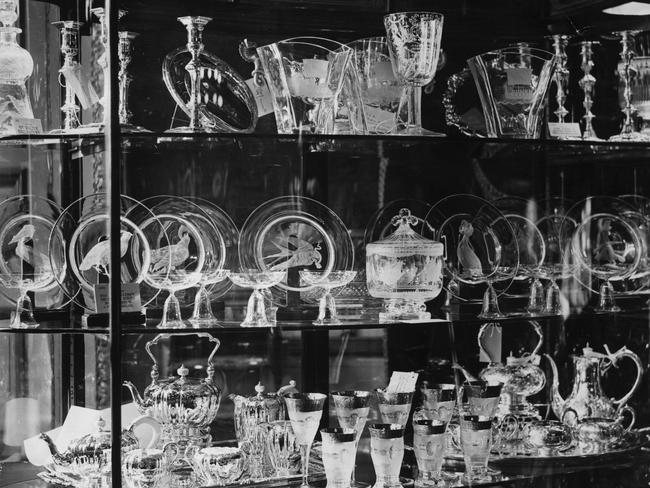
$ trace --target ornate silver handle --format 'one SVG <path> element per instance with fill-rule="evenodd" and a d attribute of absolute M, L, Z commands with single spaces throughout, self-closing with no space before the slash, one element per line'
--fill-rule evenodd
<path fill-rule="evenodd" d="M 194 335 L 200 338 L 206 338 L 211 342 L 216 344 L 208 358 L 207 363 L 207 379 L 212 381 L 214 374 L 214 368 L 213 359 L 221 344 L 219 340 L 206 332 L 183 332 L 181 333 L 163 333 L 159 334 L 153 339 L 145 344 L 145 350 L 153 362 L 151 377 L 155 383 L 159 377 L 159 366 L 156 358 L 151 350 L 152 346 L 157 345 L 160 340 L 165 339 L 169 339 L 175 336 L 185 336 Z"/>
<path fill-rule="evenodd" d="M 625 346 L 613 354 L 609 353 L 609 348 L 605 345 L 605 348 L 609 356 L 613 359 L 612 364 L 616 364 L 613 361 L 617 361 L 619 357 L 628 357 L 634 362 L 637 369 L 637 375 L 634 383 L 626 395 L 614 401 L 620 411 L 625 404 L 626 404 L 638 388 L 640 385 L 644 370 L 643 365 L 639 357 Z"/>

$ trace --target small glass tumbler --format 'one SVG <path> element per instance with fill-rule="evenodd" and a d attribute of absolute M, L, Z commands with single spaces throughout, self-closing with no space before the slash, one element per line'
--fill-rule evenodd
<path fill-rule="evenodd" d="M 467 405 L 464 405 L 471 415 L 480 416 L 493 417 L 497 410 L 499 404 L 503 383 L 497 383 L 493 384 L 482 381 L 471 381 L 463 384 L 463 391 L 467 401 Z"/>
<path fill-rule="evenodd" d="M 484 481 L 490 479 L 488 468 L 488 461 L 492 444 L 492 435 L 493 417 L 488 416 L 468 415 L 461 415 L 460 420 L 460 436 L 461 446 L 465 463 L 465 480 L 469 482 Z"/>
<path fill-rule="evenodd" d="M 431 420 L 439 420 L 448 423 L 452 417 L 457 399 L 457 390 L 455 384 L 435 384 L 429 385 L 426 381 L 420 389 L 422 396 L 422 412 L 425 418 Z"/>
<path fill-rule="evenodd" d="M 402 488 L 399 479 L 399 475 L 404 454 L 404 427 L 399 424 L 378 424 L 369 424 L 371 456 L 376 476 L 376 481 L 372 488 Z"/>
<path fill-rule="evenodd" d="M 357 446 L 356 442 L 357 434 L 354 429 L 340 428 L 327 428 L 321 429 L 322 445 L 322 457 L 327 483 L 327 488 L 350 488 L 351 478 L 354 467 Z"/>
<path fill-rule="evenodd" d="M 299 473 L 301 460 L 300 453 L 300 448 L 295 435 L 290 421 L 282 420 L 259 424 L 266 429 L 266 438 L 267 452 L 272 466 L 277 477 L 287 477 Z"/>
<path fill-rule="evenodd" d="M 447 436 L 446 431 L 447 423 L 439 420 L 425 420 L 415 420 L 413 423 L 414 435 L 413 446 L 418 468 L 418 475 L 414 485 L 417 487 L 425 487 L 436 486 L 441 479 L 441 472 L 447 440 Z"/>
<path fill-rule="evenodd" d="M 376 392 L 381 419 L 386 424 L 399 424 L 403 428 L 407 425 L 412 403 L 413 396 L 414 392 L 387 392 L 381 389 L 377 389 Z"/>

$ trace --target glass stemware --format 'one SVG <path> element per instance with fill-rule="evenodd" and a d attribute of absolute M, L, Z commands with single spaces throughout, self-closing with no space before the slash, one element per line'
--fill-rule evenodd
<path fill-rule="evenodd" d="M 253 290 L 248 302 L 245 320 L 240 325 L 243 327 L 273 327 L 275 324 L 268 319 L 267 311 L 265 301 L 266 299 L 262 291 L 277 285 L 285 278 L 286 271 L 277 271 L 240 270 L 239 272 L 230 272 L 229 279 L 236 285 L 243 288 L 252 288 Z"/>
<path fill-rule="evenodd" d="M 371 392 L 367 391 L 357 391 L 352 390 L 346 391 L 331 392 L 332 397 L 334 402 L 337 418 L 341 427 L 352 429 L 356 432 L 356 447 L 357 447 L 367 421 L 370 409 Z M 359 487 L 367 486 L 356 482 L 355 469 L 353 469 L 350 485 L 352 488 Z M 355 460 L 356 458 L 356 449 L 355 451 Z"/>
<path fill-rule="evenodd" d="M 449 423 L 453 415 L 457 399 L 457 389 L 455 384 L 435 384 L 429 385 L 428 382 L 424 382 L 420 390 L 422 394 L 422 408 L 420 411 L 424 419 L 433 420 L 438 420 L 447 423 Z"/>
<path fill-rule="evenodd" d="M 477 380 L 465 382 L 462 387 L 463 394 L 463 398 L 467 403 L 463 403 L 463 408 L 472 415 L 478 415 L 492 417 L 495 415 L 499 404 L 501 393 L 503 387 L 503 383 L 489 383 L 485 381 Z"/>
<path fill-rule="evenodd" d="M 322 457 L 327 483 L 330 488 L 350 488 L 350 482 L 352 473 L 354 469 L 354 463 L 357 447 L 356 438 L 358 437 L 357 433 L 354 429 L 344 428 L 328 428 L 321 429 L 322 445 Z"/>
<path fill-rule="evenodd" d="M 319 313 L 317 319 L 312 322 L 315 325 L 340 325 L 341 322 L 337 314 L 335 299 L 332 293 L 332 289 L 337 288 L 344 287 L 354 279 L 357 273 L 356 271 L 334 271 L 328 272 L 305 270 L 300 270 L 300 278 L 307 284 L 323 290 L 319 301 Z M 326 317 L 329 310 L 329 318 Z"/>
<path fill-rule="evenodd" d="M 447 440 L 446 430 L 448 425 L 444 421 L 424 419 L 413 421 L 413 428 L 414 432 L 413 447 L 418 468 L 418 475 L 415 481 L 416 488 L 437 486 L 441 478 L 441 474 Z"/>
<path fill-rule="evenodd" d="M 376 389 L 375 391 L 378 401 L 379 412 L 383 423 L 388 424 L 396 424 L 401 425 L 403 429 L 407 424 L 411 409 L 414 392 L 387 392 L 381 389 Z"/>
<path fill-rule="evenodd" d="M 134 133 L 151 132 L 143 127 L 131 123 L 133 115 L 129 107 L 129 87 L 133 78 L 128 69 L 132 59 L 133 48 L 132 44 L 139 34 L 134 32 L 126 31 L 120 31 L 118 34 L 118 50 L 119 70 L 118 74 L 119 84 L 119 106 L 118 113 L 120 125 L 120 130 L 124 133 Z"/>
<path fill-rule="evenodd" d="M 419 87 L 426 85 L 432 81 L 435 75 L 439 59 L 444 18 L 442 14 L 430 12 L 404 12 L 385 15 L 384 21 L 392 66 L 395 77 L 405 85 L 405 96 L 408 116 L 403 129 L 397 132 L 412 135 L 440 135 L 422 128 L 421 121 L 421 101 Z"/>
<path fill-rule="evenodd" d="M 493 417 L 489 416 L 469 415 L 461 415 L 460 420 L 460 443 L 462 448 L 466 471 L 464 476 L 465 480 L 471 483 L 489 480 L 488 461 L 493 441 L 492 431 L 493 421 Z"/>
<path fill-rule="evenodd" d="M 59 70 L 59 83 L 63 85 L 65 92 L 64 104 L 60 107 L 64 117 L 62 129 L 52 129 L 51 134 L 60 134 L 69 133 L 77 129 L 80 123 L 79 116 L 80 108 L 76 101 L 76 96 L 73 82 L 75 74 L 81 69 L 77 57 L 79 53 L 79 40 L 80 36 L 79 31 L 83 24 L 79 22 L 70 20 L 52 23 L 61 30 L 61 44 L 60 51 L 64 56 L 64 60 L 63 64 Z M 64 85 L 61 81 L 62 77 L 66 80 Z"/>
<path fill-rule="evenodd" d="M 306 488 L 310 487 L 308 475 L 310 451 L 322 417 L 324 403 L 327 397 L 323 394 L 319 393 L 290 393 L 284 396 L 290 421 L 297 441 L 300 447 L 302 480 L 301 487 Z M 350 476 L 349 473 L 347 479 L 349 482 Z"/>
<path fill-rule="evenodd" d="M 623 97 L 624 99 L 624 106 L 622 110 L 625 116 L 622 128 L 620 133 L 609 138 L 609 141 L 631 141 L 646 142 L 650 141 L 650 136 L 637 131 L 634 126 L 633 117 L 635 109 L 632 103 L 632 83 L 637 72 L 632 62 L 636 54 L 634 50 L 634 37 L 639 31 L 626 30 L 614 33 L 620 40 L 621 48 L 619 70 L 619 74 L 623 77 L 624 87 Z"/>
<path fill-rule="evenodd" d="M 400 424 L 388 424 L 375 423 L 369 424 L 371 456 L 376 476 L 376 482 L 372 488 L 402 488 L 399 478 L 400 471 L 404 454 L 404 426 Z"/>

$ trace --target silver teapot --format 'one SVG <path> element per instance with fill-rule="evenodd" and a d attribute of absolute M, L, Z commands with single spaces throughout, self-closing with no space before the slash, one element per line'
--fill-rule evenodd
<path fill-rule="evenodd" d="M 588 344 L 583 350 L 583 356 L 573 356 L 574 368 L 574 378 L 572 391 L 565 400 L 559 393 L 559 384 L 557 366 L 551 357 L 546 355 L 550 362 L 553 374 L 551 407 L 558 419 L 570 425 L 574 425 L 582 419 L 595 417 L 616 420 L 620 419 L 626 413 L 631 416 L 628 429 L 635 423 L 635 411 L 626 404 L 630 398 L 639 387 L 643 371 L 643 366 L 640 359 L 635 353 L 624 347 L 613 353 L 609 349 L 607 345 L 604 346 L 606 354 L 594 351 Z M 612 366 L 616 367 L 618 361 L 625 357 L 631 359 L 635 364 L 637 373 L 634 383 L 628 392 L 619 399 L 609 398 L 604 394 L 601 382 L 601 376 Z"/>
<path fill-rule="evenodd" d="M 146 344 L 145 349 L 154 362 L 151 373 L 152 382 L 146 387 L 142 396 L 131 382 L 125 381 L 124 386 L 128 387 L 139 411 L 144 415 L 149 415 L 161 423 L 162 428 L 161 443 L 176 442 L 182 450 L 191 445 L 206 446 L 210 443 L 209 426 L 216 418 L 221 398 L 221 389 L 215 384 L 214 377 L 215 371 L 213 359 L 220 345 L 220 341 L 207 333 L 188 333 L 182 335 L 195 335 L 209 339 L 215 345 L 207 361 L 207 376 L 203 379 L 188 378 L 189 369 L 182 365 L 177 371 L 178 377 L 159 379 L 159 366 L 150 349 L 162 339 L 170 338 L 172 334 L 160 334 Z"/>

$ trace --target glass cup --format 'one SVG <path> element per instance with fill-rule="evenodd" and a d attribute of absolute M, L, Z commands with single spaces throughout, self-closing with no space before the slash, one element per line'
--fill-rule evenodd
<path fill-rule="evenodd" d="M 385 37 L 372 37 L 354 41 L 346 45 L 353 50 L 353 62 L 356 66 L 359 82 L 360 92 L 365 112 L 368 132 L 374 134 L 385 134 L 395 132 L 397 125 L 398 111 L 404 91 L 404 87 L 395 76 L 392 69 L 388 44 Z"/>
<path fill-rule="evenodd" d="M 418 468 L 418 475 L 414 485 L 417 487 L 423 487 L 436 486 L 441 479 L 442 466 L 444 459 L 444 453 L 446 446 L 447 436 L 446 432 L 447 422 L 436 420 L 423 419 L 413 421 L 414 436 L 413 446 Z"/>
<path fill-rule="evenodd" d="M 310 486 L 308 480 L 308 473 L 310 450 L 315 436 L 318 430 L 319 424 L 322 417 L 324 403 L 327 397 L 323 394 L 319 393 L 290 393 L 284 396 L 290 421 L 297 441 L 300 447 L 302 480 L 301 487 L 306 488 Z"/>
<path fill-rule="evenodd" d="M 404 454 L 404 427 L 399 424 L 382 424 L 374 423 L 369 425 L 369 429 L 371 437 L 370 443 L 371 449 L 371 456 L 376 476 L 376 481 L 372 488 L 402 488 L 399 479 L 399 475 Z"/>
<path fill-rule="evenodd" d="M 356 430 L 356 438 L 355 442 L 357 447 L 368 418 L 370 407 L 371 392 L 367 391 L 349 391 L 331 392 L 338 420 L 341 427 Z M 367 486 L 364 484 L 357 484 L 355 476 L 355 469 L 353 469 L 350 485 L 353 488 L 356 486 Z M 356 449 L 355 451 L 355 460 L 356 458 Z"/>
<path fill-rule="evenodd" d="M 322 445 L 322 458 L 327 480 L 327 488 L 350 488 L 352 475 L 357 447 L 357 433 L 354 429 L 344 428 L 327 428 L 321 429 Z"/>
<path fill-rule="evenodd" d="M 463 406 L 466 411 L 472 415 L 479 416 L 493 417 L 497 410 L 499 404 L 503 383 L 490 384 L 484 381 L 470 381 L 464 383 L 462 388 L 467 401 Z"/>
<path fill-rule="evenodd" d="M 439 59 L 444 16 L 438 13 L 428 12 L 403 12 L 389 14 L 384 17 L 384 24 L 386 31 L 393 71 L 396 77 L 405 87 L 405 97 L 408 115 L 405 127 L 398 132 L 410 135 L 434 135 L 434 133 L 423 129 L 421 123 L 421 101 L 419 88 L 431 82 L 435 75 Z"/>
<path fill-rule="evenodd" d="M 381 389 L 377 389 L 376 391 L 382 423 L 391 424 L 399 424 L 403 428 L 407 425 L 412 403 L 413 396 L 414 392 L 387 392 Z"/>
<path fill-rule="evenodd" d="M 455 384 L 437 384 L 429 385 L 426 381 L 420 389 L 423 398 L 422 403 L 422 412 L 425 418 L 431 420 L 437 420 L 449 423 L 452 417 L 457 398 L 457 390 Z"/>
<path fill-rule="evenodd" d="M 465 478 L 467 482 L 480 481 L 484 481 L 489 478 L 489 474 L 487 465 L 492 445 L 492 431 L 493 417 L 488 416 L 470 415 L 461 415 L 460 419 L 460 441 L 466 468 L 465 474 Z"/>
<path fill-rule="evenodd" d="M 266 443 L 267 451 L 271 464 L 277 477 L 286 477 L 294 475 L 300 471 L 300 448 L 292 427 L 291 421 L 280 420 L 271 422 L 260 424 L 266 431 Z"/>

